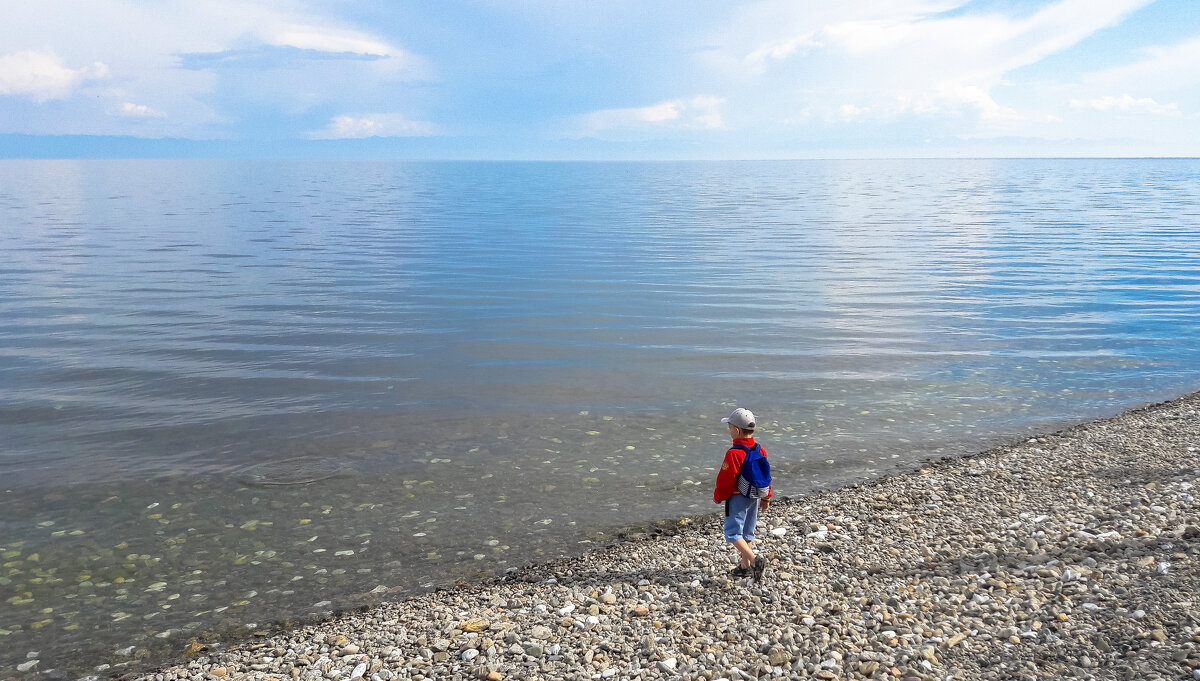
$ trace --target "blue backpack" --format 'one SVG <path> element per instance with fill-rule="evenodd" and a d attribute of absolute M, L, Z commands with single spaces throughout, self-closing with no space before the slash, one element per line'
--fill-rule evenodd
<path fill-rule="evenodd" d="M 739 493 L 749 498 L 756 499 L 766 498 L 769 492 L 769 487 L 771 483 L 770 466 L 766 457 L 762 455 L 759 445 L 756 443 L 752 448 L 744 445 L 733 445 L 733 448 L 742 450 L 745 454 L 737 479 L 737 485 Z"/>

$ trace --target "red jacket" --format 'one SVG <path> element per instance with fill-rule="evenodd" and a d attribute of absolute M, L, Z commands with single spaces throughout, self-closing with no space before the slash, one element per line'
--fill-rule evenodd
<path fill-rule="evenodd" d="M 714 502 L 720 503 L 739 493 L 737 487 L 737 478 L 746 453 L 739 449 L 730 447 L 725 454 L 724 460 L 717 477 L 714 495 Z M 756 444 L 753 437 L 734 439 L 733 445 L 741 445 L 751 448 Z M 767 453 L 760 445 L 760 451 L 763 456 L 767 457 Z M 770 487 L 768 487 L 768 500 L 771 495 Z"/>

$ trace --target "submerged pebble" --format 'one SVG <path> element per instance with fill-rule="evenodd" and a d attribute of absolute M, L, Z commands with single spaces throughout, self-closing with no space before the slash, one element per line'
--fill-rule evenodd
<path fill-rule="evenodd" d="M 858 678 L 945 679 L 1069 678 L 1082 671 L 1097 678 L 1176 678 L 1181 664 L 1195 662 L 1200 629 L 1188 615 L 1199 600 L 1198 548 L 1184 538 L 1198 509 L 1169 483 L 1200 484 L 1200 461 L 1178 443 L 1200 441 L 1200 419 L 1179 412 L 1200 400 L 1197 396 L 959 460 L 944 461 L 873 483 L 773 504 L 760 520 L 772 528 L 754 548 L 769 561 L 763 584 L 728 576 L 735 557 L 711 522 L 673 523 L 674 533 L 510 572 L 503 582 L 426 593 L 248 645 L 222 650 L 209 665 L 300 677 L 320 658 L 317 646 L 335 636 L 354 640 L 365 659 L 320 668 L 322 678 L 351 675 L 364 663 L 371 679 L 451 678 L 468 670 L 479 678 L 645 678 L 649 679 Z M 162 671 L 181 679 L 204 674 L 204 663 L 191 662 Z M 1111 473 L 1122 468 L 1139 471 L 1140 486 Z"/>

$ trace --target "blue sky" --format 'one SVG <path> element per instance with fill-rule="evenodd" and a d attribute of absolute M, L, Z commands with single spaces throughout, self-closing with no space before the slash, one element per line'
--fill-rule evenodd
<path fill-rule="evenodd" d="M 779 1 L 647 0 L 439 0 L 422 2 L 199 0 L 8 0 L 0 30 L 0 156 L 354 156 L 432 159 L 702 159 L 934 156 L 1200 156 L 1200 5 L 1194 0 Z"/>

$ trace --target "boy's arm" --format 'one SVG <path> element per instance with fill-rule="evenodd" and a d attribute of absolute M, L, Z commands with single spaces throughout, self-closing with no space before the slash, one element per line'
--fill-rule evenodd
<path fill-rule="evenodd" d="M 765 510 L 769 507 L 773 491 L 773 486 L 768 484 L 768 492 L 766 497 L 760 500 L 760 510 Z M 767 455 L 766 450 L 760 447 L 760 452 L 766 459 Z"/>
<path fill-rule="evenodd" d="M 739 468 L 739 463 L 735 457 L 739 450 L 731 449 L 726 452 L 721 468 L 718 473 L 713 499 L 715 503 L 721 503 L 730 497 L 737 490 L 737 475 Z"/>

